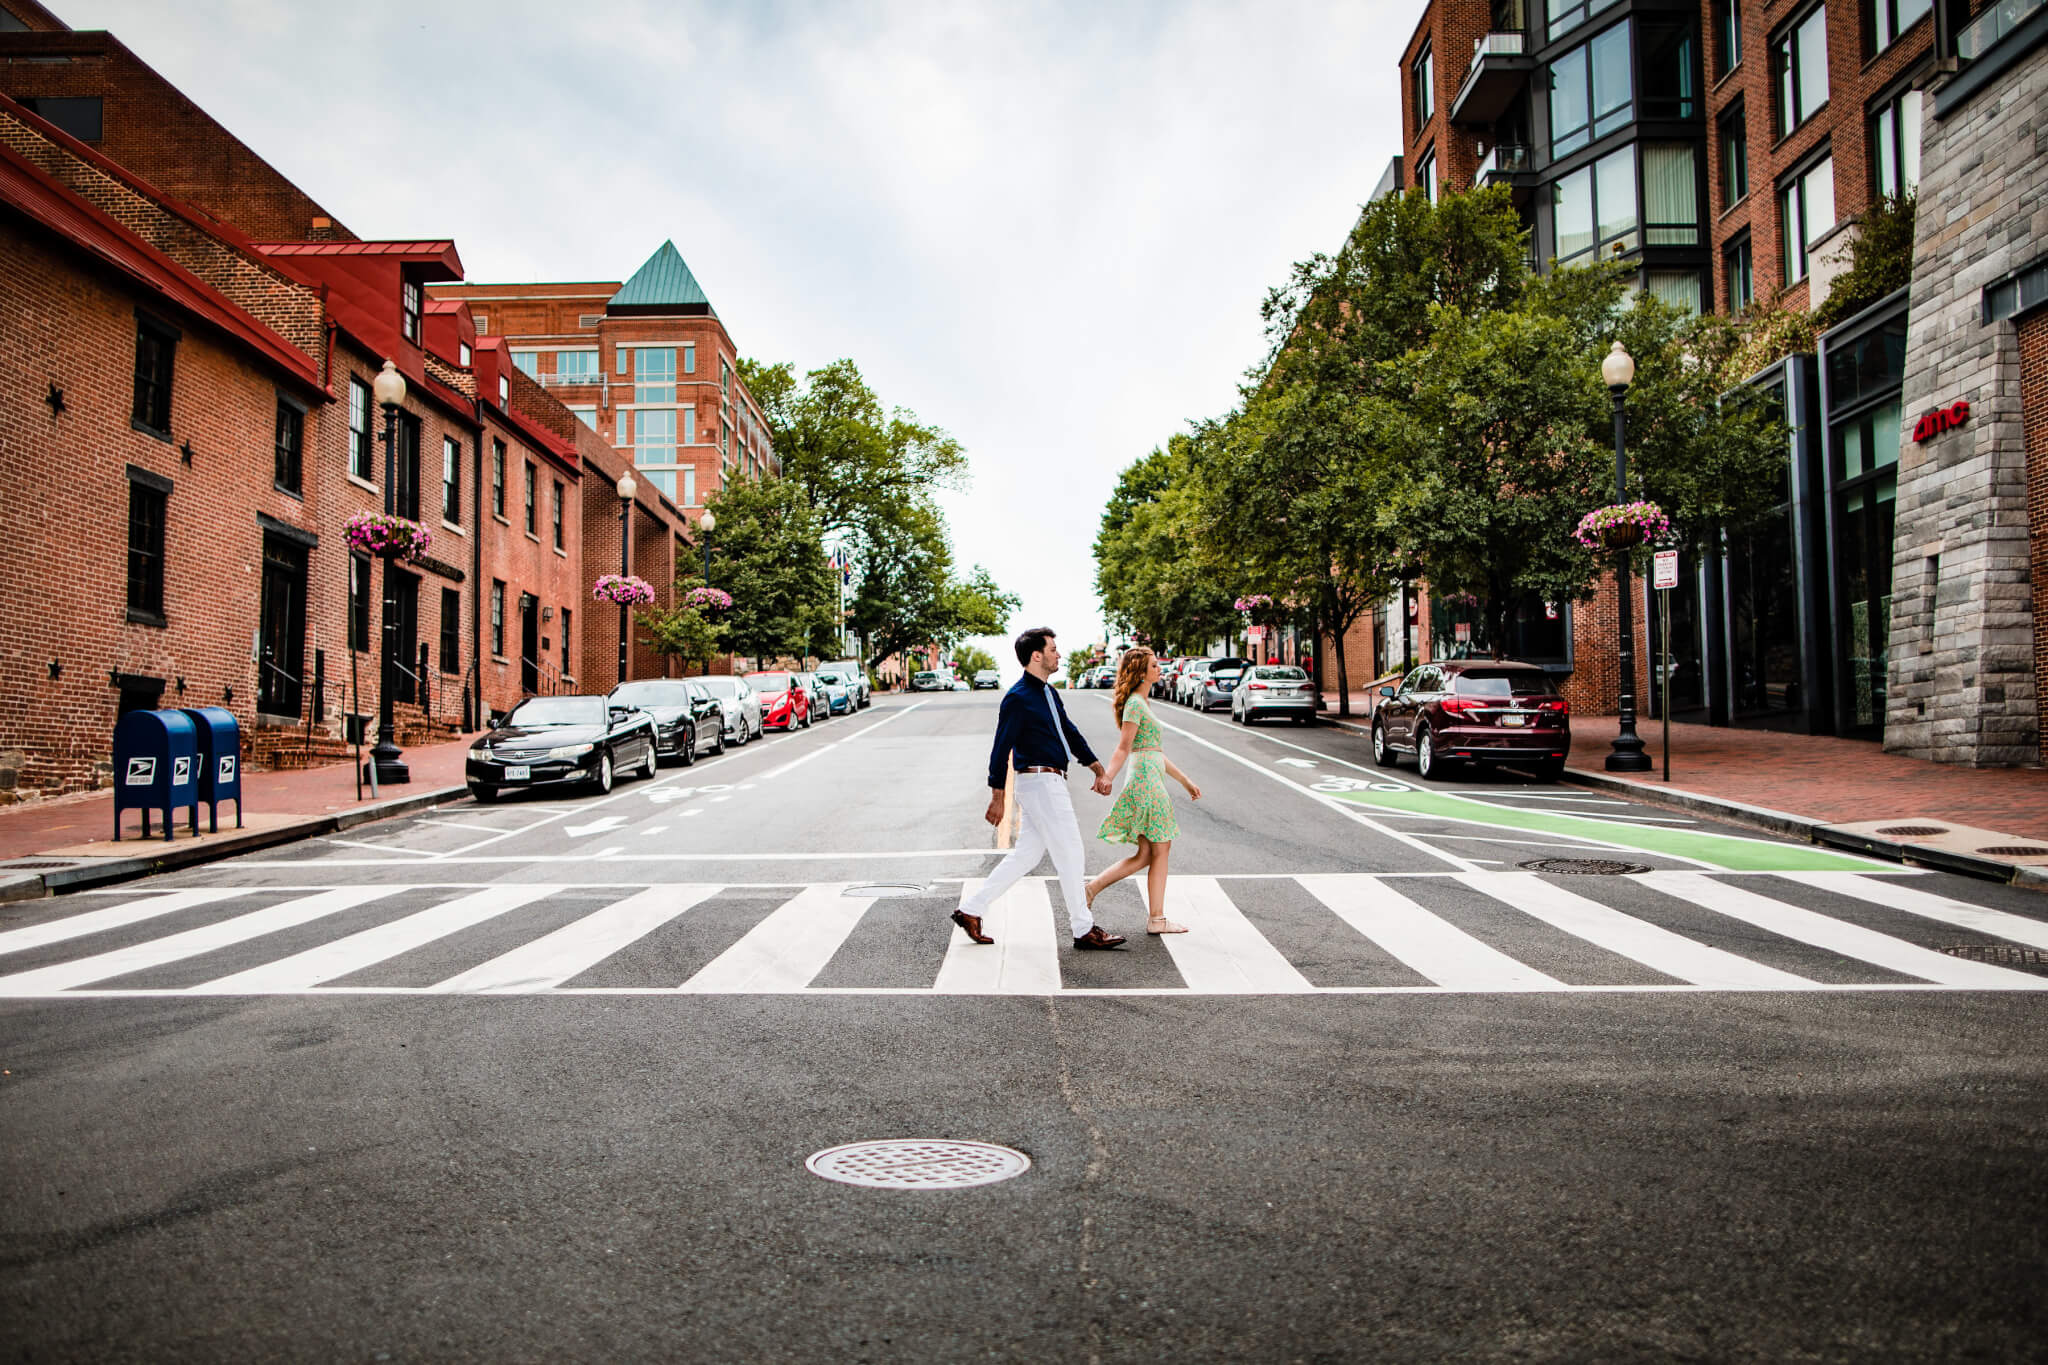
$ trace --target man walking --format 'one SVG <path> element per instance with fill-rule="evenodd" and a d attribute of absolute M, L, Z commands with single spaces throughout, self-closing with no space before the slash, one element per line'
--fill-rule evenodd
<path fill-rule="evenodd" d="M 1085 893 L 1083 846 L 1066 783 L 1068 767 L 1077 760 L 1094 771 L 1093 791 L 1108 796 L 1112 788 L 1102 765 L 1068 717 L 1056 690 L 1049 684 L 1061 660 L 1052 630 L 1036 627 L 1017 636 L 1014 649 L 1026 673 L 1002 700 L 989 771 L 991 797 L 985 818 L 993 827 L 1004 819 L 1006 771 L 1014 763 L 1016 793 L 1021 816 L 1016 843 L 980 889 L 950 916 L 976 944 L 995 942 L 981 928 L 986 909 L 1050 853 L 1061 884 L 1076 949 L 1111 950 L 1125 943 L 1125 936 L 1108 934 L 1093 922 Z"/>

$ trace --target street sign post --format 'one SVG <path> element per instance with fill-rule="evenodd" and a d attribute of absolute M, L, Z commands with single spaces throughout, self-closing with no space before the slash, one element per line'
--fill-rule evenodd
<path fill-rule="evenodd" d="M 1670 777 L 1670 685 L 1671 669 L 1670 604 L 1669 593 L 1678 583 L 1678 551 L 1661 549 L 1653 554 L 1653 587 L 1658 593 L 1660 608 L 1661 667 L 1659 693 L 1659 703 L 1663 724 L 1663 780 L 1668 782 Z"/>

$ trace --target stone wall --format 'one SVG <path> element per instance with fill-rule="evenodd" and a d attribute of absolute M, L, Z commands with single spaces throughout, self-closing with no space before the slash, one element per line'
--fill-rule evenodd
<path fill-rule="evenodd" d="M 2037 256 L 2048 239 L 2048 163 L 2036 130 L 2048 125 L 2048 50 L 2037 50 L 1968 102 L 1938 121 L 1930 98 L 1923 107 L 1922 169 L 1903 407 L 1885 748 L 1918 757 L 1981 766 L 2038 762 L 2039 715 L 2035 674 L 2026 452 L 2022 420 L 2020 349 L 2015 323 L 1982 321 L 1982 288 Z M 1920 414 L 1959 400 L 1971 404 L 1968 423 L 1916 444 L 1911 433 Z"/>

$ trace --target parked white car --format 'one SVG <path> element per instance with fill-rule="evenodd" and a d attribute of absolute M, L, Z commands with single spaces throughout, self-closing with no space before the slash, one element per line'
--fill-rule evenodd
<path fill-rule="evenodd" d="M 715 675 L 695 678 L 719 703 L 724 716 L 728 741 L 735 744 L 744 744 L 766 733 L 759 694 L 741 677 Z"/>

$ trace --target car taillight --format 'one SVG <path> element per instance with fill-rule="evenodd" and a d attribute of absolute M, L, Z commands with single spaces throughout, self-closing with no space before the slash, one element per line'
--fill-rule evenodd
<path fill-rule="evenodd" d="M 1246 685 L 1246 690 L 1269 690 L 1268 684 L 1261 682 L 1254 682 Z"/>
<path fill-rule="evenodd" d="M 1569 705 L 1567 701 L 1561 698 L 1556 698 L 1543 701 L 1539 703 L 1539 709 L 1550 712 L 1565 713 L 1569 712 Z"/>
<path fill-rule="evenodd" d="M 1485 705 L 1484 699 L 1475 697 L 1451 697 L 1445 699 L 1439 704 L 1442 711 L 1451 714 L 1458 714 L 1479 709 Z"/>

